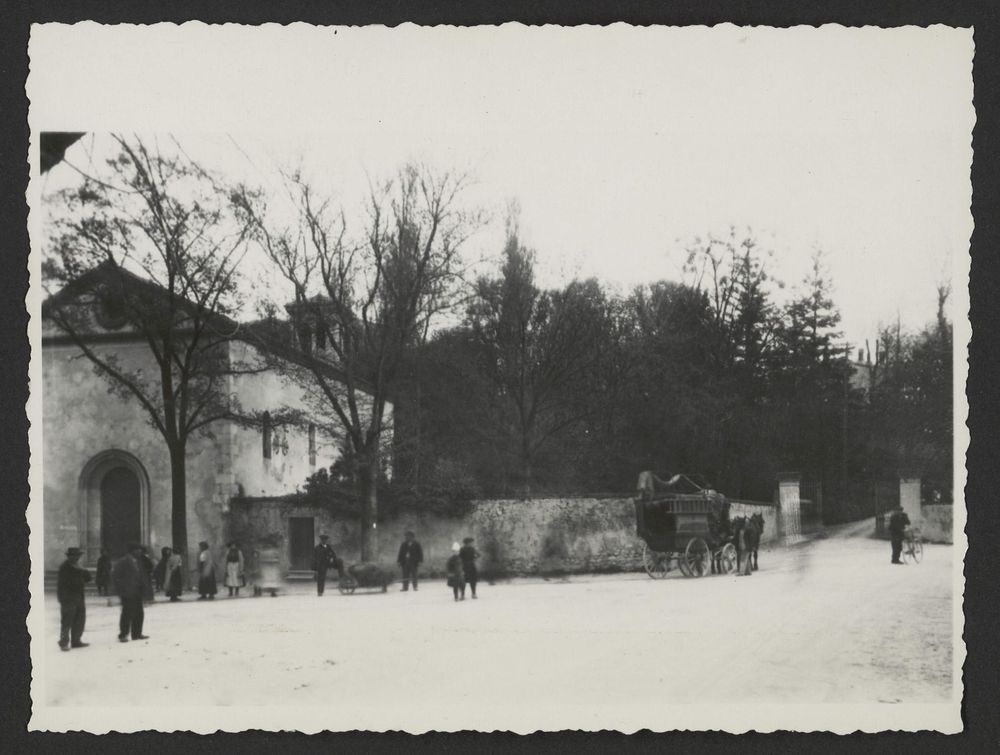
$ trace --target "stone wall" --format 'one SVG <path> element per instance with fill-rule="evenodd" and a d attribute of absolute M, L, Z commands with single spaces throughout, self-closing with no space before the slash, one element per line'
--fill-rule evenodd
<path fill-rule="evenodd" d="M 397 550 L 406 530 L 414 530 L 425 554 L 424 575 L 442 575 L 453 543 L 471 535 L 481 555 L 480 568 L 486 578 L 501 578 L 510 576 L 637 571 L 642 569 L 643 542 L 637 537 L 633 499 L 553 498 L 548 499 L 476 501 L 467 515 L 456 519 L 431 514 L 405 515 L 379 524 L 378 562 L 393 566 Z M 323 532 L 330 535 L 332 546 L 348 565 L 359 560 L 359 535 L 357 522 L 337 518 L 324 509 L 303 507 L 283 501 L 242 501 L 231 505 L 229 536 L 251 544 L 266 540 L 278 546 L 283 574 L 289 569 L 288 517 L 313 516 L 317 536 Z M 765 518 L 764 543 L 778 539 L 777 517 L 773 506 L 741 502 L 732 505 L 732 516 L 762 513 Z"/>
<path fill-rule="evenodd" d="M 501 500 L 477 502 L 466 521 L 471 535 L 476 537 L 479 550 L 483 555 L 483 570 L 499 576 L 548 573 L 633 571 L 642 568 L 642 541 L 636 536 L 634 507 L 631 499 L 573 499 Z"/>
<path fill-rule="evenodd" d="M 931 542 L 952 544 L 954 539 L 953 530 L 953 513 L 954 509 L 953 505 L 934 504 L 921 506 L 922 520 L 920 524 L 921 535 L 924 540 Z"/>

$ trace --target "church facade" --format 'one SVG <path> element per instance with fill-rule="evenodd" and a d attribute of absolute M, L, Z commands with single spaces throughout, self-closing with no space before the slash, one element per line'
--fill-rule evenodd
<path fill-rule="evenodd" d="M 44 567 L 47 572 L 57 569 L 68 546 L 83 548 L 83 565 L 93 568 L 103 546 L 116 556 L 128 542 L 139 541 L 158 557 L 160 548 L 171 545 L 171 464 L 165 441 L 137 400 L 111 392 L 109 378 L 98 374 L 75 341 L 52 322 L 43 318 L 42 354 Z M 259 343 L 242 337 L 239 329 L 221 345 L 232 364 L 258 364 L 260 368 L 226 376 L 225 392 L 240 405 L 242 414 L 265 418 L 256 424 L 219 419 L 189 438 L 186 456 L 187 523 L 190 565 L 199 541 L 207 541 L 216 553 L 223 547 L 229 532 L 231 501 L 244 498 L 279 499 L 296 492 L 314 472 L 333 463 L 340 454 L 340 441 L 308 420 L 309 406 L 302 387 L 284 371 L 266 365 L 275 365 L 273 354 L 264 354 Z M 158 368 L 147 343 L 127 326 L 97 316 L 86 336 L 87 345 L 101 355 L 111 354 L 124 369 L 154 374 Z M 268 416 L 281 408 L 301 410 L 299 423 L 270 426 Z M 83 301 L 82 306 L 100 306 L 100 301 Z"/>

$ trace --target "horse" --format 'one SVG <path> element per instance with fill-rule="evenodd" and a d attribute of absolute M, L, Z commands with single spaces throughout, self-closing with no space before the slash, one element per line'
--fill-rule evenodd
<path fill-rule="evenodd" d="M 743 541 L 745 536 L 744 531 L 748 525 L 748 519 L 744 516 L 740 516 L 732 519 L 732 528 L 733 536 L 732 540 L 737 552 L 737 573 L 740 573 L 740 565 L 742 562 L 742 555 L 744 551 Z"/>
<path fill-rule="evenodd" d="M 737 575 L 749 575 L 756 569 L 757 553 L 763 528 L 763 517 L 759 514 L 755 514 L 750 517 L 741 516 L 733 520 L 734 532 L 734 543 L 737 549 Z"/>

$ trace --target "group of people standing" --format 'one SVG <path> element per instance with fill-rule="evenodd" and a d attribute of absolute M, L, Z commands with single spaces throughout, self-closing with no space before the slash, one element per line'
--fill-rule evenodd
<path fill-rule="evenodd" d="M 142 598 L 145 603 L 153 602 L 155 592 L 163 592 L 174 602 L 180 599 L 183 589 L 182 559 L 179 553 L 175 553 L 171 547 L 162 547 L 160 560 L 154 565 L 147 548 L 137 544 L 129 544 L 126 555 L 133 555 L 137 562 L 142 580 Z M 110 596 L 113 583 L 113 562 L 106 548 L 102 548 L 96 566 L 96 586 L 98 595 Z"/>
<path fill-rule="evenodd" d="M 227 544 L 227 549 L 224 559 L 225 567 L 224 586 L 228 589 L 229 597 L 238 597 L 240 588 L 246 585 L 245 559 L 238 543 L 234 541 Z M 198 586 L 199 600 L 213 599 L 218 592 L 216 572 L 216 562 L 207 542 L 203 541 L 199 543 L 198 566 Z"/>
<path fill-rule="evenodd" d="M 138 544 L 129 544 L 125 555 L 112 564 L 106 550 L 102 550 L 97 569 L 97 586 L 100 594 L 107 594 L 112 583 L 121 601 L 118 638 L 120 642 L 150 639 L 143 633 L 144 611 L 143 604 L 147 597 L 151 597 L 151 575 L 154 570 L 143 547 Z M 82 550 L 72 546 L 66 552 L 66 561 L 59 567 L 57 597 L 60 604 L 61 624 L 59 646 L 62 651 L 89 646 L 82 640 L 86 619 L 84 592 L 86 583 L 90 581 L 91 576 L 88 570 L 78 565 Z"/>
<path fill-rule="evenodd" d="M 110 595 L 112 588 L 121 600 L 118 641 L 150 639 L 143 632 L 145 603 L 152 602 L 154 593 L 161 591 L 173 602 L 179 601 L 183 593 L 183 559 L 170 547 L 162 547 L 160 560 L 154 565 L 146 546 L 131 542 L 125 555 L 114 561 L 103 547 L 96 566 L 96 587 L 99 595 Z M 66 559 L 59 569 L 57 595 L 60 606 L 60 630 L 59 647 L 65 651 L 89 646 L 82 640 L 86 619 L 84 593 L 91 576 L 90 571 L 78 565 L 83 551 L 75 546 L 66 550 Z M 471 537 L 466 537 L 461 545 L 456 541 L 446 565 L 447 583 L 452 590 L 455 601 L 464 600 L 468 585 L 473 599 L 477 598 L 478 569 L 476 563 L 480 556 Z M 403 591 L 418 589 L 419 568 L 424 558 L 423 550 L 412 531 L 407 531 L 396 560 L 402 571 Z M 198 600 L 213 600 L 218 591 L 215 559 L 207 542 L 201 541 L 197 558 Z M 224 558 L 225 568 L 224 585 L 232 598 L 237 596 L 246 583 L 245 559 L 238 542 L 229 542 Z M 328 535 L 321 535 L 313 559 L 318 594 L 323 595 L 328 572 L 332 569 L 340 571 L 343 565 L 330 545 Z"/>
<path fill-rule="evenodd" d="M 128 544 L 126 554 L 113 563 L 106 549 L 102 549 L 96 568 L 96 583 L 99 595 L 108 595 L 112 586 L 120 599 L 121 607 L 118 638 L 120 642 L 150 639 L 143 633 L 144 603 L 152 600 L 154 574 L 158 571 L 153 565 L 146 548 L 136 543 Z M 86 621 L 84 589 L 91 578 L 90 572 L 78 564 L 83 551 L 75 546 L 66 550 L 66 560 L 60 567 L 58 575 L 57 596 L 60 606 L 61 621 L 59 646 L 62 651 L 89 646 L 82 639 Z M 160 580 L 167 585 L 168 594 L 180 592 L 180 559 L 169 554 L 170 548 L 165 548 Z"/>
<path fill-rule="evenodd" d="M 161 559 L 154 565 L 147 548 L 137 543 L 130 543 L 124 556 L 113 562 L 106 548 L 102 548 L 96 566 L 96 587 L 99 595 L 110 596 L 112 588 L 119 597 L 121 604 L 118 638 L 120 642 L 150 639 L 143 633 L 144 604 L 152 602 L 155 592 L 162 591 L 172 603 L 179 601 L 183 592 L 183 559 L 170 547 L 161 548 Z M 57 596 L 60 606 L 60 633 L 59 646 L 63 651 L 89 646 L 82 639 L 86 621 L 85 586 L 91 579 L 90 572 L 79 565 L 82 549 L 72 546 L 66 552 L 66 559 L 58 571 Z M 216 565 L 207 542 L 199 543 L 198 568 L 198 585 L 199 599 L 213 599 L 217 591 L 215 570 Z M 224 583 L 231 596 L 238 596 L 240 588 L 245 585 L 245 560 L 237 542 L 232 542 L 227 545 Z"/>
<path fill-rule="evenodd" d="M 452 554 L 446 563 L 447 585 L 452 588 L 455 601 L 465 599 L 466 585 L 471 589 L 471 598 L 477 598 L 476 591 L 478 580 L 478 571 L 476 562 L 480 556 L 474 545 L 474 538 L 466 537 L 461 545 L 457 542 L 453 543 Z M 416 539 L 414 531 L 407 531 L 398 551 L 397 563 L 402 573 L 402 591 L 409 591 L 411 583 L 414 591 L 418 590 L 419 580 L 419 568 L 424 558 L 422 546 Z M 329 535 L 320 534 L 320 543 L 316 545 L 313 554 L 312 568 L 315 573 L 318 596 L 324 595 L 327 573 L 334 568 L 339 572 L 343 570 L 343 563 L 337 556 L 329 541 Z"/>
<path fill-rule="evenodd" d="M 478 579 L 478 570 L 476 562 L 480 555 L 475 547 L 473 538 L 468 537 L 463 540 L 462 545 L 455 541 L 452 546 L 452 555 L 448 560 L 446 566 L 448 586 L 452 588 L 454 601 L 465 600 L 466 585 L 470 587 L 472 599 L 477 599 L 476 590 Z"/>

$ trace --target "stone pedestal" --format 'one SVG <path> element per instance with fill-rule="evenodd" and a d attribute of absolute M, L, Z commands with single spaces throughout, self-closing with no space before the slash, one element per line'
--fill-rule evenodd
<path fill-rule="evenodd" d="M 899 497 L 900 505 L 910 520 L 912 526 L 919 527 L 922 519 L 921 504 L 921 481 L 919 473 L 909 470 L 900 472 L 900 480 Z"/>
<path fill-rule="evenodd" d="M 280 564 L 280 554 L 277 548 L 261 548 L 259 552 L 257 561 L 259 573 L 255 587 L 264 592 L 268 592 L 273 595 L 282 587 Z"/>
<path fill-rule="evenodd" d="M 778 481 L 778 496 L 781 536 L 785 543 L 792 544 L 803 541 L 801 525 L 800 474 L 789 473 L 780 475 Z"/>

